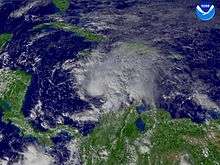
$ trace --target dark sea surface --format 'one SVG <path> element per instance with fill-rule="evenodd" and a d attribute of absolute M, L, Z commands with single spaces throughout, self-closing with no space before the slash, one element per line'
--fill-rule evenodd
<path fill-rule="evenodd" d="M 9 56 L 6 62 L 0 59 L 0 68 L 5 67 L 9 67 L 14 70 L 19 69 L 27 72 L 33 76 L 27 92 L 22 110 L 25 116 L 29 119 L 31 110 L 38 104 L 38 100 L 42 103 L 42 107 L 44 114 L 38 116 L 35 120 L 30 120 L 34 128 L 43 131 L 48 130 L 42 127 L 41 123 L 45 122 L 51 127 L 56 126 L 56 122 L 59 117 L 63 117 L 64 124 L 72 126 L 78 129 L 83 135 L 87 135 L 94 128 L 96 123 L 88 122 L 81 123 L 74 121 L 68 116 L 63 116 L 64 112 L 72 114 L 92 109 L 90 103 L 81 99 L 77 94 L 77 89 L 72 85 L 76 82 L 70 73 L 62 69 L 62 63 L 67 60 L 77 60 L 77 53 L 86 49 L 91 48 L 97 44 L 87 41 L 83 38 L 67 32 L 49 29 L 45 30 L 33 30 L 33 27 L 41 23 L 50 22 L 48 15 L 54 14 L 59 11 L 50 2 L 46 5 L 33 8 L 21 18 L 10 18 L 9 14 L 27 2 L 19 0 L 5 0 L 3 6 L 0 7 L 0 33 L 9 32 L 13 33 L 13 39 L 6 48 L 5 52 L 7 51 Z M 172 38 L 172 43 L 163 42 L 154 44 L 166 50 L 171 50 L 184 55 L 182 61 L 174 61 L 173 63 L 182 69 L 172 71 L 174 75 L 182 74 L 177 84 L 167 80 L 173 80 L 173 77 L 164 77 L 165 81 L 160 87 L 161 96 L 167 94 L 171 91 L 177 91 L 182 93 L 168 100 L 160 97 L 157 102 L 158 106 L 165 109 L 170 112 L 173 118 L 180 118 L 189 117 L 194 121 L 200 123 L 205 121 L 208 113 L 214 119 L 220 118 L 219 112 L 208 111 L 193 101 L 187 99 L 191 93 L 191 89 L 187 87 L 198 79 L 210 86 L 207 92 L 210 99 L 219 104 L 220 102 L 220 79 L 217 75 L 220 69 L 220 30 L 216 28 L 207 28 L 207 30 L 198 30 L 198 34 L 194 35 L 186 35 L 183 37 Z M 64 16 L 70 22 L 76 24 L 80 22 L 80 15 L 94 11 L 104 10 L 109 8 L 117 12 L 120 12 L 138 4 L 148 4 L 149 1 L 142 0 L 138 1 L 134 0 L 104 0 L 86 0 L 82 1 L 78 0 L 73 0 L 69 8 L 66 13 L 58 13 Z M 6 124 L 0 120 L 0 134 L 4 135 L 0 142 L 0 158 L 8 157 L 11 160 L 16 160 L 27 144 L 34 143 L 35 139 L 19 136 L 19 129 L 10 123 Z M 66 133 L 62 133 L 53 138 L 55 145 L 51 152 L 52 155 L 56 155 L 58 164 L 61 164 L 69 159 L 70 154 L 67 148 L 63 145 L 70 140 L 70 136 Z M 145 130 L 145 125 L 141 119 L 137 119 L 136 123 L 134 123 L 141 132 Z M 33 38 L 43 33 L 47 35 L 35 40 L 32 45 L 29 44 L 32 38 Z M 146 110 L 141 106 L 137 111 L 141 113 Z M 161 18 L 154 16 L 155 22 Z M 38 16 L 40 19 L 35 19 L 33 15 Z M 155 1 L 155 3 L 165 2 L 167 1 Z M 187 49 L 186 46 L 192 47 L 194 49 Z M 164 25 L 170 24 L 163 21 Z M 188 7 L 193 8 L 193 5 Z"/>
<path fill-rule="evenodd" d="M 90 108 L 89 103 L 82 100 L 77 95 L 73 85 L 74 81 L 71 78 L 68 72 L 64 71 L 61 66 L 63 62 L 69 59 L 75 59 L 78 52 L 91 47 L 92 43 L 84 40 L 84 39 L 73 34 L 61 31 L 54 31 L 48 35 L 45 36 L 35 42 L 31 46 L 27 46 L 31 37 L 39 35 L 42 31 L 33 31 L 32 28 L 36 25 L 45 21 L 44 18 L 42 20 L 32 21 L 31 18 L 25 19 L 25 17 L 15 18 L 9 18 L 9 13 L 18 8 L 21 4 L 25 4 L 25 2 L 17 1 L 13 1 L 2 6 L 0 12 L 1 16 L 0 33 L 9 32 L 13 33 L 13 39 L 9 44 L 6 50 L 8 52 L 9 56 L 7 63 L 1 62 L 0 67 L 9 67 L 14 70 L 19 69 L 27 72 L 32 75 L 32 79 L 27 91 L 22 109 L 26 117 L 29 117 L 31 108 L 32 110 L 38 102 L 40 100 L 42 104 L 42 109 L 46 110 L 43 116 L 39 116 L 34 120 L 31 121 L 34 128 L 45 132 L 47 129 L 42 127 L 41 123 L 46 121 L 49 126 L 55 126 L 58 117 L 62 116 L 62 113 L 68 112 L 73 113 L 83 111 Z M 0 142 L 0 158 L 8 157 L 12 160 L 16 160 L 18 157 L 18 152 L 22 152 L 25 146 L 30 141 L 19 135 L 19 129 L 11 124 L 6 124 L 2 122 L 0 124 L 0 131 L 4 138 Z M 81 133 L 86 135 L 94 126 L 94 123 L 79 124 L 67 117 L 64 117 L 64 123 L 79 129 Z M 31 10 L 29 14 L 34 14 L 39 16 L 43 16 L 47 14 L 52 14 L 58 11 L 51 3 L 49 5 Z M 63 151 L 62 155 L 65 155 L 66 150 L 65 149 L 58 151 L 58 149 L 64 146 L 56 144 L 59 146 L 54 148 L 53 154 Z M 63 138 L 59 140 L 59 135 L 54 138 L 54 143 L 63 142 Z M 35 61 L 36 58 L 40 59 L 40 62 Z M 70 135 L 65 135 L 67 139 Z M 24 60 L 26 61 L 24 63 L 20 62 Z M 49 33 L 52 30 L 48 30 Z M 13 141 L 12 143 L 8 141 Z"/>

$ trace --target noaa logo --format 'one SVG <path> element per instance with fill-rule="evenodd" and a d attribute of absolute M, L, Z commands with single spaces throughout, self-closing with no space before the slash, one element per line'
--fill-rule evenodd
<path fill-rule="evenodd" d="M 196 10 L 196 14 L 199 19 L 203 21 L 208 21 L 212 19 L 213 19 L 213 18 L 215 15 L 215 9 L 214 5 L 201 5 L 201 7 L 198 5 L 197 4 Z"/>

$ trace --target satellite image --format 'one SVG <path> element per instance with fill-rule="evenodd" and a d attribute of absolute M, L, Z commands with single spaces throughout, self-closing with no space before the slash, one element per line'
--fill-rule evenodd
<path fill-rule="evenodd" d="M 220 165 L 220 1 L 200 0 L 0 0 L 0 165 Z"/>

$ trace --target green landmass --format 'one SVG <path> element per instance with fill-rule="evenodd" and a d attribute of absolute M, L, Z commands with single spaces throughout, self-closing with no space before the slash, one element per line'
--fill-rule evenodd
<path fill-rule="evenodd" d="M 52 1 L 55 6 L 61 11 L 64 12 L 68 9 L 70 5 L 70 1 L 68 0 L 54 0 Z"/>
<path fill-rule="evenodd" d="M 220 120 L 212 120 L 203 124 L 197 124 L 188 119 L 171 119 L 170 114 L 162 110 L 155 109 L 139 114 L 136 111 L 134 106 L 127 109 L 122 110 L 105 114 L 101 119 L 99 125 L 94 129 L 92 133 L 85 137 L 80 135 L 71 127 L 64 125 L 59 125 L 55 128 L 50 129 L 44 132 L 34 129 L 29 121 L 24 116 L 21 110 L 26 91 L 31 79 L 30 75 L 22 71 L 13 71 L 6 69 L 0 69 L 0 109 L 3 113 L 3 121 L 7 123 L 10 122 L 19 128 L 21 135 L 26 137 L 30 136 L 36 138 L 41 145 L 52 146 L 53 144 L 51 138 L 55 136 L 62 131 L 66 131 L 79 140 L 81 157 L 84 164 L 93 165 L 91 164 L 99 165 L 104 164 L 108 165 L 117 164 L 123 165 L 124 164 L 162 164 L 166 165 L 173 164 L 178 164 L 184 160 L 191 164 L 204 164 L 211 165 L 220 162 Z M 141 118 L 146 123 L 146 128 L 144 132 L 140 132 L 136 127 L 135 122 L 137 118 Z"/>
<path fill-rule="evenodd" d="M 220 161 L 220 121 L 218 120 L 203 124 L 197 124 L 188 119 L 172 119 L 168 113 L 162 110 L 151 110 L 140 115 L 136 113 L 134 107 L 122 111 L 107 114 L 102 118 L 98 127 L 96 127 L 92 133 L 82 140 L 80 148 L 81 156 L 84 164 L 89 165 L 103 165 L 101 164 L 109 165 L 118 164 L 122 165 L 131 164 L 145 165 L 150 164 L 159 164 L 164 165 L 179 164 L 183 161 L 193 164 L 215 164 Z M 146 129 L 144 133 L 139 132 L 134 123 L 140 116 L 146 125 Z"/>
<path fill-rule="evenodd" d="M 155 49 L 154 49 L 148 45 L 143 44 L 145 43 L 137 42 L 129 42 L 131 43 L 126 43 L 123 45 L 122 46 L 123 49 L 126 49 L 132 52 L 136 53 L 140 55 L 151 55 L 156 52 L 158 51 Z"/>
<path fill-rule="evenodd" d="M 99 42 L 103 40 L 105 38 L 101 35 L 95 34 L 91 32 L 90 31 L 85 29 L 86 28 L 79 27 L 75 25 L 63 22 L 50 22 L 52 23 L 47 23 L 38 25 L 33 28 L 36 29 L 40 29 L 51 28 L 61 30 L 68 32 L 71 32 L 76 34 L 76 35 L 84 37 L 86 40 L 91 41 Z"/>
<path fill-rule="evenodd" d="M 3 33 L 5 34 L 1 34 L 0 37 L 0 50 L 4 48 L 2 47 L 6 46 L 4 45 L 11 40 L 13 35 L 9 33 Z"/>
<path fill-rule="evenodd" d="M 53 137 L 62 131 L 65 131 L 69 133 L 73 136 L 77 135 L 76 130 L 68 126 L 62 125 L 60 125 L 57 127 L 44 132 L 40 131 L 37 130 L 33 128 L 31 123 L 25 118 L 21 110 L 26 91 L 31 79 L 30 75 L 22 71 L 18 71 L 4 70 L 0 69 L 0 110 L 3 110 L 3 121 L 7 123 L 10 122 L 19 128 L 20 130 L 21 135 L 26 136 L 30 136 L 36 138 L 41 144 L 49 146 L 53 145 L 52 140 L 51 142 L 51 137 Z"/>

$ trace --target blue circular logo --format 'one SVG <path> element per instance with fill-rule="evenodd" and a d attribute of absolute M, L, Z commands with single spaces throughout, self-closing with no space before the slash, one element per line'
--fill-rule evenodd
<path fill-rule="evenodd" d="M 212 19 L 213 19 L 213 16 L 214 18 L 216 11 L 215 13 L 215 9 L 214 5 L 208 6 L 210 5 L 203 6 L 205 5 L 202 5 L 202 9 L 199 5 L 197 5 L 196 10 L 196 14 L 199 19 L 203 21 L 208 21 Z"/>

